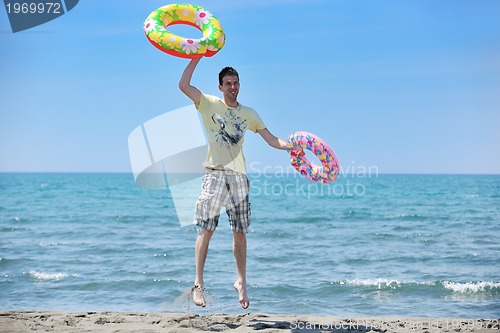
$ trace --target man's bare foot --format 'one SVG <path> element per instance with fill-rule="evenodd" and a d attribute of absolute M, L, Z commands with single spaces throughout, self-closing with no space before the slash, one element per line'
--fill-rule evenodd
<path fill-rule="evenodd" d="M 239 297 L 239 302 L 244 310 L 248 308 L 250 304 L 249 299 L 247 293 L 246 287 L 246 283 L 242 283 L 238 281 L 237 280 L 234 284 L 234 288 L 238 291 Z"/>
<path fill-rule="evenodd" d="M 198 284 L 194 285 L 192 289 L 193 293 L 193 298 L 194 304 L 198 306 L 204 307 L 206 306 L 204 294 L 204 290 L 203 286 L 202 286 Z"/>

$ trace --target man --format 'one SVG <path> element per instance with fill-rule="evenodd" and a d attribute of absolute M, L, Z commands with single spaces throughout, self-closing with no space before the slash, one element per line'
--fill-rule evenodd
<path fill-rule="evenodd" d="M 246 236 L 250 223 L 249 184 L 246 174 L 245 158 L 241 149 L 245 132 L 247 128 L 260 135 L 270 146 L 280 150 L 286 150 L 286 143 L 281 139 L 273 135 L 266 127 L 257 113 L 251 108 L 241 105 L 237 99 L 240 87 L 239 76 L 235 69 L 228 67 L 224 68 L 219 74 L 219 89 L 222 93 L 223 98 L 203 94 L 200 90 L 191 85 L 192 75 L 200 59 L 194 59 L 189 62 L 182 75 L 179 84 L 179 89 L 192 100 L 201 114 L 209 143 L 207 156 L 203 164 L 205 168 L 205 174 L 203 178 L 202 192 L 196 204 L 194 223 L 201 228 L 195 245 L 196 276 L 193 289 L 193 300 L 196 305 L 205 307 L 203 272 L 210 240 L 217 225 L 221 207 L 225 207 L 228 215 L 233 235 L 233 252 L 235 257 L 237 277 L 234 286 L 239 295 L 239 302 L 244 309 L 249 308 L 249 300 L 246 283 L 246 253 L 247 249 Z"/>

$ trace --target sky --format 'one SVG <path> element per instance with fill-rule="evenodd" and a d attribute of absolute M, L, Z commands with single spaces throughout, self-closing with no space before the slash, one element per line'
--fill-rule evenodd
<path fill-rule="evenodd" d="M 217 76 L 221 68 L 233 65 L 240 74 L 240 102 L 255 109 L 273 134 L 285 139 L 295 131 L 310 131 L 325 140 L 336 153 L 344 174 L 370 168 L 380 173 L 500 174 L 500 19 L 500 0 L 356 0 L 202 1 L 195 2 L 217 16 L 226 32 L 226 45 L 216 56 L 202 59 L 191 82 L 205 93 L 219 95 Z M 74 9 L 53 21 L 18 33 L 12 33 L 5 8 L 0 8 L 0 172 L 131 172 L 128 150 L 128 136 L 135 128 L 151 118 L 190 104 L 190 100 L 178 90 L 178 81 L 188 61 L 160 52 L 146 40 L 141 26 L 149 13 L 168 2 L 152 0 L 82 0 Z M 278 170 L 289 166 L 289 154 L 271 148 L 257 135 L 247 131 L 244 150 L 249 171 Z M 186 37 L 202 36 L 193 28 L 176 26 L 173 32 Z"/>

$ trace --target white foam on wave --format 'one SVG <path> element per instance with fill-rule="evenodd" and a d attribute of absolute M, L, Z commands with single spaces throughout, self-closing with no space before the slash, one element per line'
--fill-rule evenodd
<path fill-rule="evenodd" d="M 35 279 L 40 280 L 60 280 L 69 277 L 77 277 L 80 275 L 76 274 L 56 273 L 47 273 L 36 271 L 31 271 L 27 273 L 29 274 L 29 276 Z"/>
<path fill-rule="evenodd" d="M 446 289 L 452 290 L 454 292 L 463 294 L 468 293 L 475 293 L 484 292 L 496 288 L 500 288 L 500 282 L 482 282 L 484 281 L 476 282 L 466 282 L 464 283 L 460 282 L 456 282 L 444 281 L 442 286 Z"/>
<path fill-rule="evenodd" d="M 390 288 L 395 289 L 401 287 L 402 284 L 409 283 L 417 283 L 414 281 L 400 281 L 395 279 L 378 278 L 374 279 L 358 279 L 342 281 L 344 285 L 345 284 L 353 286 L 376 287 L 380 289 L 383 288 Z"/>
<path fill-rule="evenodd" d="M 402 280 L 382 278 L 375 278 L 371 279 L 357 279 L 340 281 L 339 284 L 344 285 L 348 285 L 356 287 L 375 287 L 378 289 L 396 289 L 408 286 L 442 286 L 444 289 L 451 290 L 456 293 L 464 294 L 468 293 L 469 294 L 487 292 L 500 289 L 500 282 L 486 282 L 482 281 L 464 282 L 442 281 L 428 281 Z"/>
<path fill-rule="evenodd" d="M 41 242 L 40 241 L 39 246 L 42 247 L 57 246 L 61 245 L 61 243 L 53 242 Z"/>

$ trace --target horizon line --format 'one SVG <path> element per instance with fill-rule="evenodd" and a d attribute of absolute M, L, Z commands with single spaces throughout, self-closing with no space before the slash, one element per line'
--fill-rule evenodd
<path fill-rule="evenodd" d="M 133 176 L 133 171 L 0 171 L 0 174 L 129 174 Z M 380 172 L 374 175 L 365 175 L 368 177 L 372 176 L 375 177 L 379 175 L 441 175 L 445 176 L 464 175 L 484 175 L 499 176 L 500 172 L 496 173 L 470 173 L 458 172 L 454 173 L 426 172 L 421 173 L 409 172 Z M 295 175 L 299 172 L 283 173 L 277 172 L 273 173 L 265 172 L 247 172 L 248 175 L 257 175 L 261 174 L 268 175 Z M 340 173 L 339 176 L 355 176 L 358 174 L 349 172 L 350 173 Z M 189 172 L 177 172 L 176 174 L 192 174 Z"/>

